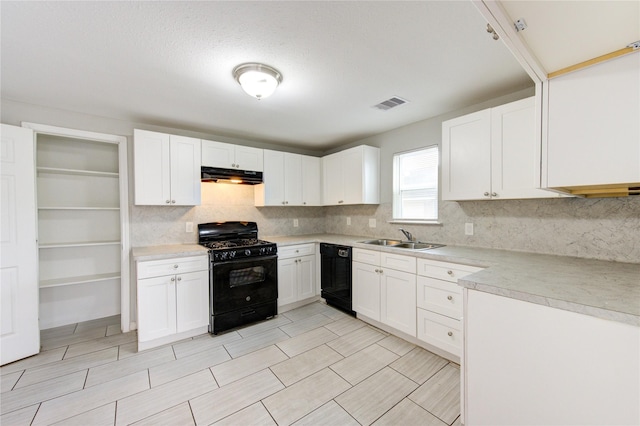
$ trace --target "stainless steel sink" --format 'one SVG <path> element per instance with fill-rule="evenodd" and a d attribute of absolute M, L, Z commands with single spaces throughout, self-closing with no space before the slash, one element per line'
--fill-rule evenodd
<path fill-rule="evenodd" d="M 406 243 L 401 243 L 392 247 L 397 248 L 401 248 L 415 250 L 426 250 L 445 246 L 441 244 L 428 243 L 418 242 L 404 242 Z"/>
<path fill-rule="evenodd" d="M 394 247 L 400 244 L 402 244 L 402 241 L 398 240 L 386 239 L 376 239 L 374 240 L 370 240 L 362 241 L 359 243 L 367 244 L 385 246 L 394 246 Z"/>
<path fill-rule="evenodd" d="M 360 243 L 367 244 L 382 246 L 387 246 L 395 248 L 414 250 L 426 250 L 445 246 L 444 245 L 431 243 L 421 242 L 404 242 L 399 240 L 385 239 L 376 239 L 372 240 L 361 241 Z"/>

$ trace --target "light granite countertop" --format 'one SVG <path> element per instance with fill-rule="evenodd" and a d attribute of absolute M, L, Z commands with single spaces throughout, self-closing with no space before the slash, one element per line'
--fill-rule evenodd
<path fill-rule="evenodd" d="M 640 263 L 622 263 L 589 259 L 457 246 L 449 246 L 423 251 L 416 251 L 358 243 L 371 238 L 365 237 L 323 234 L 309 235 L 263 238 L 282 246 L 312 242 L 327 242 L 372 250 L 411 255 L 416 257 L 482 267 L 486 269 L 460 279 L 459 284 L 467 288 L 619 322 L 640 326 Z"/>
<path fill-rule="evenodd" d="M 458 246 L 449 246 L 423 251 L 416 251 L 359 243 L 370 238 L 366 237 L 325 234 L 311 234 L 313 235 L 260 237 L 281 246 L 323 242 L 344 245 L 371 250 L 410 255 L 415 257 L 482 267 L 482 271 L 467 276 L 458 283 L 467 288 L 610 320 L 640 326 L 640 263 L 622 263 L 580 258 Z M 208 253 L 207 249 L 196 244 L 133 247 L 132 256 L 137 261 L 190 256 Z"/>

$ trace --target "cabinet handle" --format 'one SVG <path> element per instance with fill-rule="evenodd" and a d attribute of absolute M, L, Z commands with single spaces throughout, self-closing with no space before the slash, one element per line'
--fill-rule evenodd
<path fill-rule="evenodd" d="M 306 205 L 308 203 L 304 202 L 303 201 L 303 205 Z"/>
<path fill-rule="evenodd" d="M 181 281 L 181 277 L 179 275 L 177 278 L 177 281 Z"/>
<path fill-rule="evenodd" d="M 296 249 L 296 253 L 299 253 L 299 251 L 300 250 Z"/>
<path fill-rule="evenodd" d="M 379 269 L 375 269 L 375 272 L 378 273 L 379 273 Z"/>
<path fill-rule="evenodd" d="M 285 201 L 285 204 L 288 204 L 288 201 Z"/>
<path fill-rule="evenodd" d="M 176 264 L 172 267 L 175 269 L 176 269 L 180 266 L 177 264 Z"/>
<path fill-rule="evenodd" d="M 175 281 L 175 277 L 171 277 L 171 281 L 174 282 Z"/>
<path fill-rule="evenodd" d="M 453 298 L 450 294 L 448 297 L 447 295 L 447 299 L 450 301 L 454 299 Z"/>
<path fill-rule="evenodd" d="M 339 204 L 344 202 L 342 201 L 344 200 L 339 200 L 338 202 Z"/>
<path fill-rule="evenodd" d="M 448 270 L 447 273 L 448 275 L 453 276 L 453 271 L 452 270 Z"/>
<path fill-rule="evenodd" d="M 171 203 L 174 204 L 177 202 L 175 200 L 171 200 Z"/>
<path fill-rule="evenodd" d="M 447 336 L 451 336 L 449 337 L 453 336 L 453 332 L 449 331 L 447 334 L 449 335 Z"/>
<path fill-rule="evenodd" d="M 283 206 L 285 203 L 285 201 L 282 201 Z"/>
<path fill-rule="evenodd" d="M 166 204 L 170 204 L 170 200 L 166 200 L 165 202 Z"/>
<path fill-rule="evenodd" d="M 499 195 L 495 192 L 492 192 L 491 195 L 492 197 L 496 197 Z"/>
<path fill-rule="evenodd" d="M 484 196 L 487 197 L 491 196 L 490 195 L 489 192 L 484 192 Z"/>
<path fill-rule="evenodd" d="M 232 168 L 235 168 L 236 166 L 236 164 L 234 163 L 232 163 Z"/>
<path fill-rule="evenodd" d="M 382 268 L 381 270 L 380 268 L 379 273 L 381 273 L 382 275 L 383 271 Z"/>

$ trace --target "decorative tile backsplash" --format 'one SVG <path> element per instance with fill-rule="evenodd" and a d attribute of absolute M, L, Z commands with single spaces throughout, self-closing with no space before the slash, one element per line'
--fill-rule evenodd
<path fill-rule="evenodd" d="M 186 222 L 200 223 L 233 220 L 256 221 L 261 236 L 276 236 L 324 233 L 401 238 L 400 227 L 407 229 L 419 240 L 447 244 L 511 250 L 640 263 L 640 197 L 591 199 L 571 198 L 489 201 L 440 202 L 440 225 L 415 225 L 388 223 L 392 216 L 392 204 L 322 207 L 254 207 L 253 202 L 253 186 L 240 185 L 205 183 L 202 190 L 202 205 L 195 207 L 133 206 L 131 210 L 131 246 L 141 246 L 197 242 L 197 226 L 192 234 L 185 232 Z M 464 231 L 465 223 L 474 223 L 474 236 L 467 236 Z M 375 218 L 376 228 L 371 228 L 368 221 Z M 299 227 L 293 227 L 293 219 L 298 219 Z M 347 216 L 352 222 L 347 226 Z"/>

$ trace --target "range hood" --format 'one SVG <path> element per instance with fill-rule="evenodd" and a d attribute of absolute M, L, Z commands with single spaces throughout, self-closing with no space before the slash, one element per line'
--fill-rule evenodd
<path fill-rule="evenodd" d="M 203 166 L 201 169 L 201 181 L 206 182 L 210 182 L 229 183 L 254 185 L 263 183 L 263 173 L 258 171 L 241 170 L 233 169 L 228 169 Z"/>

